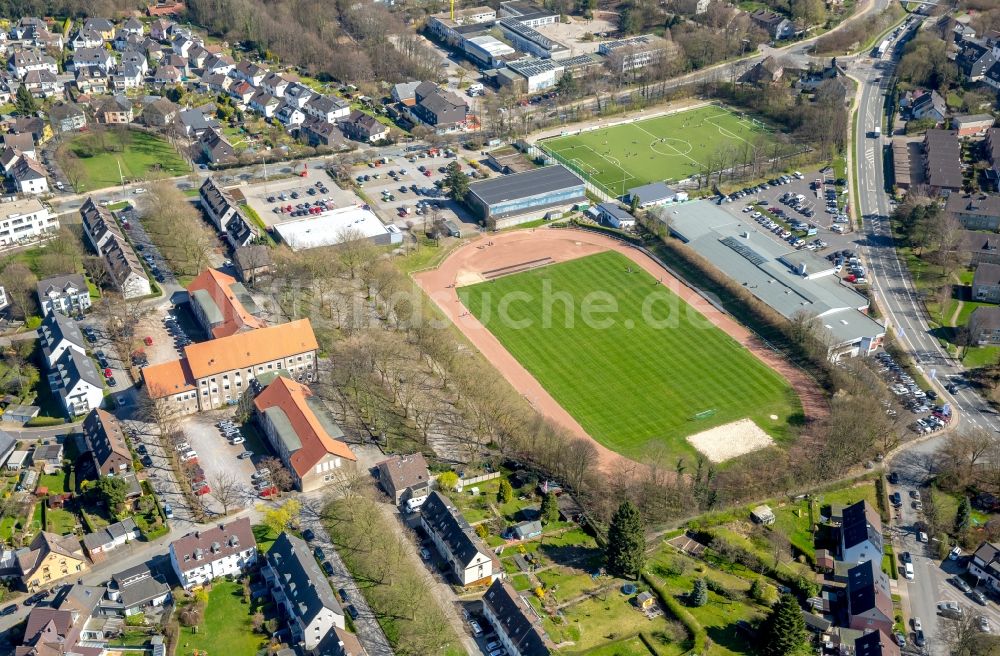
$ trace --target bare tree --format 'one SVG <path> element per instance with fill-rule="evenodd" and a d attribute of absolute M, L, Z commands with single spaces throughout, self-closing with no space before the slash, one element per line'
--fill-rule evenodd
<path fill-rule="evenodd" d="M 261 460 L 261 468 L 265 468 L 270 470 L 271 480 L 278 489 L 282 491 L 288 491 L 293 489 L 294 485 L 294 477 L 281 460 L 276 457 L 270 456 Z"/>
<path fill-rule="evenodd" d="M 34 294 L 36 290 L 37 278 L 27 266 L 20 262 L 13 262 L 6 267 L 0 275 L 0 283 L 4 288 L 8 297 L 13 305 L 18 309 L 22 317 L 26 318 L 34 313 Z"/>
<path fill-rule="evenodd" d="M 210 482 L 211 496 L 223 507 L 223 515 L 228 515 L 231 509 L 238 505 L 243 495 L 243 486 L 238 480 L 235 475 L 227 471 L 223 471 L 213 477 Z"/>

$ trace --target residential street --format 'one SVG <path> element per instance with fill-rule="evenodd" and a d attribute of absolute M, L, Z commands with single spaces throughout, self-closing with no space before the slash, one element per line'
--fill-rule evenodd
<path fill-rule="evenodd" d="M 894 66 L 894 58 L 875 61 L 862 57 L 857 59 L 849 72 L 861 85 L 857 99 L 858 123 L 854 136 L 858 157 L 856 178 L 863 228 L 856 242 L 872 275 L 874 296 L 895 332 L 899 344 L 911 355 L 917 368 L 930 380 L 941 397 L 958 411 L 955 427 L 972 425 L 995 431 L 1000 423 L 986 401 L 966 385 L 953 395 L 946 391 L 941 381 L 964 373 L 964 366 L 950 358 L 930 331 L 923 308 L 905 268 L 897 256 L 889 224 L 891 212 L 883 167 L 883 152 L 886 142 L 869 136 L 875 126 L 882 126 L 884 98 Z M 889 464 L 890 471 L 899 471 L 904 505 L 893 524 L 896 553 L 908 551 L 913 555 L 915 577 L 912 583 L 900 578 L 904 612 L 909 617 L 920 617 L 928 640 L 928 654 L 944 654 L 946 650 L 940 639 L 940 621 L 935 609 L 938 601 L 961 598 L 961 602 L 972 610 L 971 601 L 944 580 L 949 576 L 943 571 L 934 546 L 917 542 L 914 526 L 920 516 L 912 507 L 909 493 L 926 483 L 935 471 L 935 452 L 946 439 L 945 435 L 938 435 L 902 450 Z"/>

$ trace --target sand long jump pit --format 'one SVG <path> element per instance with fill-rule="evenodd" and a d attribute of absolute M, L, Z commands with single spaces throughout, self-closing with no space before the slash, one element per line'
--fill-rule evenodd
<path fill-rule="evenodd" d="M 436 269 L 415 275 L 416 281 L 510 383 L 542 414 L 581 438 L 595 440 L 603 465 L 612 464 L 621 456 L 640 462 L 655 457 L 706 457 L 718 463 L 792 438 L 791 421 L 813 416 L 797 392 L 814 384 L 768 349 L 757 346 L 748 331 L 678 281 L 644 253 L 601 234 L 572 229 L 537 229 L 485 236 L 462 246 Z M 596 298 L 612 309 L 595 322 L 586 312 Z M 560 300 L 548 303 L 546 293 Z"/>

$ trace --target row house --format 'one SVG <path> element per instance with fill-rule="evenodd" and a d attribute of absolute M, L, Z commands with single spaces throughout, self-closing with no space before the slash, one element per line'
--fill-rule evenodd
<path fill-rule="evenodd" d="M 73 418 L 83 415 L 100 406 L 104 398 L 104 378 L 97 370 L 93 361 L 87 356 L 74 349 L 66 349 L 49 369 L 47 376 L 50 387 L 55 395 L 59 398 L 68 417 Z"/>
<path fill-rule="evenodd" d="M 488 623 L 493 627 L 500 643 L 510 656 L 546 656 L 552 652 L 553 646 L 541 626 L 542 619 L 508 582 L 498 579 L 490 585 L 482 600 L 483 613 Z"/>
<path fill-rule="evenodd" d="M 302 109 L 306 115 L 327 123 L 335 123 L 340 119 L 348 117 L 351 111 L 349 103 L 333 97 L 325 96 L 317 96 L 310 99 Z"/>
<path fill-rule="evenodd" d="M 240 103 L 244 105 L 248 103 L 257 91 L 248 83 L 244 81 L 235 83 L 230 89 L 228 93 Z"/>
<path fill-rule="evenodd" d="M 283 531 L 268 551 L 262 573 L 270 594 L 288 631 L 290 644 L 299 646 L 303 653 L 330 653 L 320 651 L 320 645 L 338 628 L 343 630 L 345 626 L 345 614 L 335 596 L 327 578 L 321 570 L 309 547 L 302 539 Z"/>
<path fill-rule="evenodd" d="M 478 537 L 458 510 L 440 493 L 433 491 L 421 507 L 421 524 L 452 573 L 462 586 L 491 583 L 502 573 L 496 556 Z"/>
<path fill-rule="evenodd" d="M 51 313 L 45 317 L 36 332 L 38 336 L 41 349 L 46 365 L 50 368 L 67 350 L 74 350 L 81 354 L 86 354 L 86 343 L 78 326 L 74 320 L 60 313 Z"/>
<path fill-rule="evenodd" d="M 181 413 L 190 413 L 224 407 L 237 402 L 253 381 L 260 375 L 278 373 L 282 370 L 292 377 L 311 382 L 316 374 L 317 342 L 308 318 L 287 323 L 236 334 L 184 347 L 184 358 L 147 367 L 142 371 L 148 394 L 152 399 L 161 400 Z"/>
<path fill-rule="evenodd" d="M 286 103 L 293 106 L 297 109 L 301 109 L 317 94 L 307 87 L 299 83 L 295 82 L 288 85 L 283 96 Z"/>
<path fill-rule="evenodd" d="M 114 285 L 125 298 L 135 298 L 149 295 L 151 291 L 149 280 L 131 245 L 127 241 L 109 211 L 95 203 L 92 198 L 88 198 L 80 209 L 84 234 L 88 243 L 103 259 Z"/>
<path fill-rule="evenodd" d="M 341 130 L 335 124 L 321 120 L 309 116 L 303 123 L 300 129 L 301 136 L 306 139 L 309 145 L 314 147 L 319 145 L 330 146 L 336 145 L 337 137 L 341 134 Z"/>

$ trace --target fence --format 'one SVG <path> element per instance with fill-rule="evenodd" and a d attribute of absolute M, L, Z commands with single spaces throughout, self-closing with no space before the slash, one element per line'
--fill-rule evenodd
<path fill-rule="evenodd" d="M 470 477 L 466 477 L 459 480 L 458 489 L 461 490 L 466 486 L 491 480 L 499 478 L 501 476 L 500 472 L 489 472 L 481 475 Z"/>

